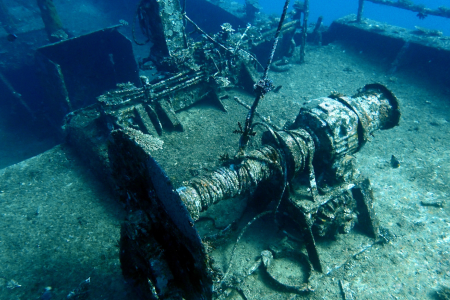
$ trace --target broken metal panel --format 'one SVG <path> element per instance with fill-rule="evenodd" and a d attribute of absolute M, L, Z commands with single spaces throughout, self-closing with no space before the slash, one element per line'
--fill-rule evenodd
<path fill-rule="evenodd" d="M 130 208 L 139 209 L 148 220 L 150 231 L 144 235 L 152 235 L 161 248 L 165 263 L 171 272 L 166 275 L 164 269 L 155 269 L 155 266 L 143 266 L 127 256 L 121 258 L 124 265 L 132 270 L 152 270 L 150 276 L 140 276 L 135 279 L 141 281 L 141 287 L 150 288 L 147 280 L 151 280 L 156 287 L 162 275 L 167 282 L 169 287 L 172 283 L 181 290 L 180 295 L 186 299 L 208 299 L 212 297 L 212 283 L 211 272 L 208 266 L 205 250 L 197 231 L 193 225 L 194 222 L 180 198 L 172 186 L 168 177 L 159 164 L 153 158 L 151 153 L 162 146 L 162 141 L 158 139 L 132 129 L 112 131 L 112 142 L 109 148 L 109 156 L 112 166 L 113 174 L 119 193 Z M 135 253 L 136 246 L 135 241 L 126 244 L 125 252 Z M 122 235 L 122 241 L 129 241 L 133 239 L 133 234 L 123 230 Z M 139 257 L 149 257 L 150 254 L 145 247 Z M 161 289 L 157 289 L 158 296 L 165 296 Z"/>
<path fill-rule="evenodd" d="M 36 53 L 37 67 L 47 92 L 50 109 L 57 120 L 61 120 L 65 114 L 73 110 L 80 109 L 96 102 L 96 97 L 108 90 L 115 88 L 117 83 L 126 82 L 139 83 L 137 67 L 132 50 L 131 42 L 117 31 L 117 27 L 111 27 L 78 37 L 39 48 Z"/>
<path fill-rule="evenodd" d="M 355 22 L 355 15 L 350 15 L 333 21 L 327 33 L 323 35 L 325 44 L 333 41 L 338 40 L 357 45 L 358 49 L 366 53 L 371 53 L 382 54 L 385 59 L 392 62 L 392 73 L 400 68 L 404 68 L 410 65 L 415 65 L 422 64 L 426 68 L 436 73 L 441 74 L 443 79 L 447 82 L 449 82 L 447 71 L 450 60 L 450 39 L 442 35 L 441 31 L 423 28 L 417 26 L 415 30 L 411 30 L 364 18 L 364 22 Z M 403 47 L 407 45 L 406 49 Z"/>
<path fill-rule="evenodd" d="M 379 222 L 374 209 L 374 205 L 375 199 L 373 195 L 373 192 L 370 181 L 367 177 L 359 183 L 353 190 L 352 188 L 353 197 L 355 198 L 358 208 L 359 215 L 358 216 L 358 221 L 363 231 L 368 235 L 373 238 L 379 237 Z"/>
<path fill-rule="evenodd" d="M 111 168 L 107 151 L 107 140 L 110 129 L 111 130 L 103 120 L 103 117 L 98 105 L 93 105 L 86 108 L 72 112 L 66 115 L 64 122 L 63 129 L 66 136 L 66 142 L 75 148 L 90 168 L 95 171 L 97 176 L 106 182 L 109 186 L 113 186 L 111 175 Z"/>

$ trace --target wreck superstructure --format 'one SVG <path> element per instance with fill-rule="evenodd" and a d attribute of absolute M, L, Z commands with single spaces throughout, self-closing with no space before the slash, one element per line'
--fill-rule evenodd
<path fill-rule="evenodd" d="M 66 113 L 64 128 L 68 143 L 78 150 L 96 173 L 116 191 L 130 215 L 122 227 L 120 246 L 123 274 L 132 287 L 136 288 L 144 299 L 202 299 L 223 298 L 233 289 L 245 294 L 240 283 L 259 268 L 278 291 L 297 293 L 313 292 L 321 274 L 328 272 L 329 267 L 323 258 L 323 249 L 316 245 L 316 240 L 333 239 L 339 234 L 349 234 L 356 227 L 359 234 L 353 235 L 371 245 L 388 241 L 387 233 L 380 229 L 373 204 L 375 200 L 369 179 L 359 173 L 354 155 L 368 141 L 373 132 L 398 126 L 400 118 L 400 105 L 395 95 L 386 86 L 376 83 L 367 84 L 350 97 L 334 91 L 322 98 L 308 99 L 294 119 L 288 120 L 284 126 L 276 126 L 267 118 L 248 124 L 245 114 L 236 118 L 240 121 L 223 128 L 227 135 L 241 134 L 241 144 L 236 143 L 234 151 L 218 156 L 216 163 L 193 170 L 188 167 L 193 163 L 200 165 L 205 161 L 201 154 L 185 157 L 170 146 L 190 144 L 180 141 L 189 121 L 179 115 L 205 102 L 228 114 L 234 114 L 223 100 L 234 100 L 245 105 L 237 96 L 231 96 L 233 88 L 251 92 L 265 90 L 261 98 L 270 97 L 270 90 L 277 88 L 266 75 L 261 77 L 268 48 L 277 29 L 273 26 L 264 30 L 244 22 L 255 18 L 256 3 L 248 1 L 246 15 L 230 17 L 246 25 L 239 28 L 226 21 L 214 35 L 205 31 L 179 2 L 168 1 L 140 1 L 137 21 L 147 39 L 154 44 L 147 57 L 137 63 L 143 69 L 157 68 L 159 77 L 137 76 L 137 67 L 130 55 L 129 41 L 119 34 L 114 27 L 79 38 L 88 40 L 97 34 L 121 42 L 122 51 L 111 53 L 102 50 L 101 60 L 108 62 L 112 74 L 125 76 L 115 88 L 103 93 L 90 103 L 82 103 L 85 94 L 80 95 L 67 74 L 73 73 L 64 58 L 57 57 L 58 49 L 77 44 L 76 38 L 39 49 L 37 57 L 42 73 L 49 81 L 49 90 L 56 93 L 55 113 L 60 117 Z M 308 31 L 311 42 L 319 44 L 348 31 L 372 33 L 380 40 L 393 37 L 400 42 L 391 68 L 400 66 L 411 46 L 428 47 L 431 39 L 446 52 L 447 40 L 438 35 L 412 36 L 389 26 L 380 27 L 376 22 L 355 22 L 362 14 L 335 21 L 328 32 L 322 32 L 319 26 L 307 28 L 307 0 L 303 7 L 299 4 L 291 19 L 279 25 L 280 39 L 279 48 L 272 66 L 277 72 L 289 71 L 289 64 L 303 62 L 305 53 L 297 46 L 305 43 Z M 262 218 L 274 224 L 293 247 L 274 245 L 264 249 L 245 275 L 233 271 L 237 245 L 249 227 Z M 287 282 L 280 279 L 277 266 L 285 257 L 304 267 L 304 280 Z M 239 206 L 241 210 L 230 217 L 226 226 L 216 226 L 217 215 L 227 214 Z M 215 120 L 205 120 L 202 124 L 204 135 Z M 258 140 L 253 148 L 246 145 L 249 140 Z M 193 140 L 191 153 L 200 147 Z M 205 220 L 213 220 L 214 226 L 205 226 Z M 196 32 L 186 35 L 187 28 Z M 218 261 L 225 254 L 226 262 Z"/>
<path fill-rule="evenodd" d="M 232 250 L 229 266 L 224 268 L 217 264 L 211 242 L 219 253 L 234 241 L 228 225 L 223 230 L 198 233 L 196 221 L 202 221 L 210 206 L 228 198 L 236 199 L 221 206 L 222 211 L 239 201 L 244 208 L 256 194 L 262 212 L 243 228 L 238 240 L 252 223 L 269 214 L 273 215 L 275 224 L 284 230 L 286 236 L 303 244 L 305 250 L 289 250 L 290 255 L 297 256 L 309 269 L 307 281 L 297 284 L 283 283 L 277 279 L 270 266 L 278 258 L 286 254 L 286 249 L 275 255 L 267 249 L 260 261 L 274 282 L 284 289 L 300 293 L 314 290 L 316 272 L 325 272 L 326 268 L 315 245 L 315 235 L 332 236 L 341 232 L 349 232 L 357 224 L 376 242 L 380 239 L 379 226 L 373 210 L 373 198 L 369 180 L 360 176 L 352 154 L 362 146 L 373 130 L 389 128 L 398 124 L 400 114 L 398 101 L 386 87 L 378 84 L 367 85 L 351 98 L 335 93 L 326 98 L 314 100 L 298 114 L 297 119 L 284 128 L 276 128 L 267 123 L 245 121 L 235 133 L 242 134 L 240 150 L 236 157 L 223 156 L 224 166 L 186 181 L 186 185 L 175 187 L 164 169 L 174 157 L 158 155 L 172 131 L 183 132 L 183 124 L 177 117 L 177 111 L 187 109 L 204 97 L 225 112 L 227 107 L 220 101 L 231 86 L 242 86 L 249 91 L 253 87 L 260 90 L 259 100 L 273 88 L 268 78 L 258 79 L 257 71 L 261 66 L 249 45 L 250 25 L 237 34 L 230 24 L 223 24 L 220 31 L 211 37 L 185 15 L 188 22 L 204 35 L 201 41 L 193 42 L 180 34 L 179 42 L 163 44 L 168 50 L 153 52 L 143 63 L 150 61 L 159 69 L 176 71 L 175 75 L 153 83 L 141 75 L 141 85 L 123 84 L 117 89 L 99 97 L 99 103 L 92 107 L 69 114 L 65 126 L 69 141 L 83 149 L 96 167 L 110 174 L 110 182 L 118 191 L 130 211 L 130 217 L 122 229 L 121 248 L 122 269 L 126 278 L 139 289 L 145 299 L 181 297 L 193 299 L 222 297 L 223 292 L 235 286 L 236 275 L 229 273 L 235 254 Z M 254 125 L 268 129 L 262 137 L 262 148 L 247 152 L 245 144 L 255 135 Z M 174 30 L 163 27 L 158 35 L 169 40 Z M 158 11 L 155 7 L 147 7 L 146 18 L 151 18 L 151 12 Z M 174 9 L 160 1 L 158 9 Z M 239 214 L 231 223 L 238 224 Z M 293 39 L 293 32 L 283 32 Z M 281 21 L 277 33 L 283 29 Z M 299 234 L 303 237 L 299 240 L 294 237 Z M 261 196 L 268 193 L 274 198 Z M 264 192 L 269 186 L 272 192 Z M 164 59 L 157 56 L 165 53 Z M 110 134 L 109 143 L 105 138 Z"/>

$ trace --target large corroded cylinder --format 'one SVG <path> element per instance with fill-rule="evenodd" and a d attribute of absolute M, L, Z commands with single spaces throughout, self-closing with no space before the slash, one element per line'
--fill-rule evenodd
<path fill-rule="evenodd" d="M 231 165 L 228 167 L 223 167 L 203 176 L 191 179 L 187 185 L 177 189 L 178 194 L 194 220 L 198 219 L 201 212 L 206 210 L 212 205 L 222 200 L 231 198 L 248 192 L 255 188 L 262 182 L 268 180 L 282 179 L 285 174 L 286 180 L 290 180 L 297 173 L 302 171 L 307 167 L 309 160 L 314 154 L 314 148 L 312 140 L 309 134 L 305 130 L 301 130 L 284 131 L 265 133 L 262 141 L 264 146 L 245 155 L 240 163 Z"/>
<path fill-rule="evenodd" d="M 308 131 L 313 137 L 316 148 L 316 153 L 326 164 L 332 161 L 337 157 L 345 155 L 345 153 L 354 152 L 358 149 L 359 145 L 358 138 L 358 116 L 349 108 L 335 99 L 329 98 L 319 98 L 308 101 L 307 105 L 302 108 L 294 124 L 294 128 L 302 128 Z"/>
<path fill-rule="evenodd" d="M 378 129 L 388 129 L 398 124 L 400 115 L 397 99 L 387 88 L 380 84 L 367 85 L 352 97 L 348 97 L 337 95 L 311 100 L 300 111 L 290 130 L 277 132 L 266 132 L 263 137 L 263 144 L 269 144 L 260 149 L 252 151 L 238 164 L 225 168 L 221 168 L 199 178 L 194 178 L 187 185 L 177 189 L 178 194 L 194 220 L 198 219 L 201 212 L 221 200 L 231 198 L 249 191 L 251 187 L 256 187 L 260 182 L 273 178 L 286 170 L 288 181 L 297 173 L 304 171 L 312 158 L 319 160 L 321 166 L 329 166 L 335 161 L 347 155 L 356 152 L 365 143 L 372 132 Z M 314 174 L 310 168 L 311 185 L 315 185 Z"/>
<path fill-rule="evenodd" d="M 388 129 L 398 124 L 400 116 L 398 101 L 394 95 L 384 86 L 380 84 L 368 84 L 355 95 L 351 97 L 335 94 L 322 98 L 311 100 L 301 109 L 291 129 L 303 128 L 309 132 L 313 138 L 316 148 L 316 157 L 320 157 L 322 163 L 327 164 L 346 155 L 356 152 L 368 139 L 371 133 L 379 129 Z"/>
<path fill-rule="evenodd" d="M 220 201 L 250 192 L 268 182 L 283 183 L 282 191 L 289 181 L 289 197 L 283 197 L 276 209 L 283 213 L 283 220 L 294 224 L 304 238 L 309 260 L 316 270 L 325 270 L 315 243 L 314 234 L 321 236 L 334 235 L 338 230 L 346 233 L 351 230 L 357 220 L 372 237 L 378 236 L 378 226 L 373 207 L 373 198 L 369 180 L 353 181 L 353 169 L 343 164 L 338 168 L 351 175 L 340 176 L 351 179 L 322 189 L 319 195 L 315 178 L 316 163 L 331 163 L 323 166 L 321 175 L 325 177 L 333 172 L 327 172 L 342 156 L 356 151 L 366 141 L 369 134 L 377 129 L 385 129 L 397 124 L 400 115 L 396 98 L 382 85 L 372 85 L 366 87 L 353 97 L 335 96 L 310 101 L 309 105 L 301 109 L 296 121 L 289 130 L 276 131 L 270 130 L 263 135 L 263 147 L 250 152 L 227 166 L 190 180 L 187 184 L 175 190 L 164 171 L 151 155 L 151 150 L 161 146 L 159 140 L 134 129 L 115 130 L 111 134 L 109 156 L 117 188 L 123 199 L 134 212 L 123 227 L 121 241 L 121 262 L 125 278 L 139 288 L 148 299 L 212 299 L 214 283 L 221 283 L 220 274 L 206 238 L 202 240 L 198 224 L 200 213 Z M 216 206 L 217 212 L 222 213 L 221 206 Z M 224 230 L 220 229 L 219 235 L 226 231 L 227 226 Z M 218 233 L 211 236 L 217 239 Z"/>
<path fill-rule="evenodd" d="M 178 194 L 194 220 L 198 219 L 201 212 L 206 210 L 207 208 L 221 200 L 228 199 L 247 192 L 253 187 L 254 189 L 260 182 L 274 177 L 277 173 L 281 175 L 281 169 L 280 164 L 283 159 L 279 151 L 271 146 L 266 146 L 260 149 L 252 151 L 240 164 L 227 167 L 220 168 L 212 172 L 207 175 L 191 179 L 187 185 L 177 189 Z"/>

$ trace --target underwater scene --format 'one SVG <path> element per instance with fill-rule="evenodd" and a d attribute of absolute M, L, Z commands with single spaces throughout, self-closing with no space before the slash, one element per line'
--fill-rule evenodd
<path fill-rule="evenodd" d="M 0 0 L 0 300 L 109 299 L 236 299 L 450 299 L 450 19 L 449 0 L 135 0 Z"/>

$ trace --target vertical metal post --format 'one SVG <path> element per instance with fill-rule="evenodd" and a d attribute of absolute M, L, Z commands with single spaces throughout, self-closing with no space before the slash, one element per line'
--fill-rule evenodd
<path fill-rule="evenodd" d="M 188 46 L 187 42 L 186 29 L 186 20 L 187 19 L 183 18 L 183 33 L 184 47 L 187 48 Z M 183 16 L 186 15 L 186 4 L 187 0 L 184 0 L 183 3 L 182 14 Z"/>
<path fill-rule="evenodd" d="M 59 17 L 55 6 L 52 0 L 37 0 L 38 6 L 41 12 L 42 19 L 44 23 L 50 42 L 56 42 L 67 39 L 68 37 L 67 33 L 64 31 L 62 23 Z"/>
<path fill-rule="evenodd" d="M 290 0 L 286 0 L 284 5 L 283 10 L 274 39 L 271 52 L 264 73 L 263 78 L 259 80 L 256 85 L 256 89 L 257 95 L 252 105 L 250 110 L 247 115 L 245 122 L 245 126 L 242 133 L 239 143 L 239 153 L 243 154 L 245 150 L 247 144 L 252 134 L 253 118 L 257 107 L 260 101 L 264 96 L 268 92 L 273 88 L 273 83 L 268 78 L 268 74 L 274 55 L 277 46 L 280 33 L 287 13 L 287 10 L 289 6 Z"/>
<path fill-rule="evenodd" d="M 305 50 L 307 34 L 308 23 L 309 11 L 309 0 L 305 0 L 304 3 L 303 17 L 302 32 L 302 36 L 300 52 L 300 63 L 304 63 L 305 54 Z"/>
<path fill-rule="evenodd" d="M 357 22 L 361 22 L 364 6 L 364 0 L 359 0 L 359 3 L 357 15 Z"/>
<path fill-rule="evenodd" d="M 320 32 L 320 28 L 322 24 L 323 18 L 322 16 L 319 16 L 314 29 L 312 33 L 312 41 L 317 45 L 321 45 L 322 43 L 322 33 Z"/>

